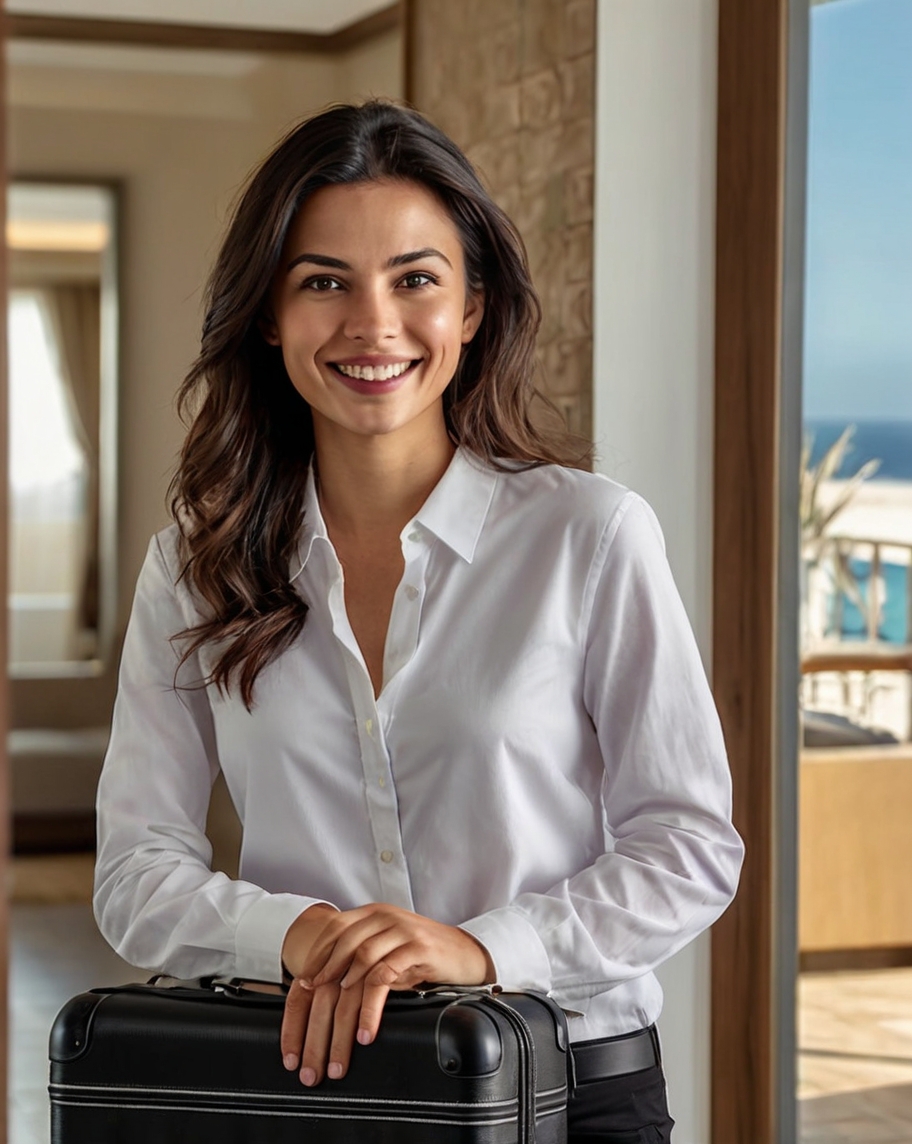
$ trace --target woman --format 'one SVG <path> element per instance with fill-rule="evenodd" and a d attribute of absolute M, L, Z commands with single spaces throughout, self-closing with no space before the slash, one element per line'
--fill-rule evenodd
<path fill-rule="evenodd" d="M 742 848 L 729 820 L 729 779 L 718 721 L 652 513 L 636 495 L 606 479 L 565 467 L 569 442 L 538 429 L 529 414 L 538 310 L 520 239 L 455 145 L 416 113 L 382 102 L 332 108 L 288 134 L 253 176 L 231 223 L 209 285 L 201 353 L 181 391 L 198 405 L 173 486 L 174 524 L 153 540 L 140 578 L 124 654 L 109 755 L 100 786 L 96 914 L 102 932 L 127 961 L 187 977 L 213 972 L 291 981 L 281 1041 L 286 1064 L 308 1085 L 345 1075 L 353 1043 L 373 1041 L 388 990 L 433 981 L 549 991 L 568 1012 L 579 1070 L 588 1076 L 571 1101 L 571 1132 L 590 1141 L 628 1130 L 666 1141 L 671 1127 L 654 1029 L 662 994 L 651 970 L 713 921 L 733 896 Z M 203 831 L 211 782 L 221 767 L 244 826 L 240 881 L 213 872 Z"/>

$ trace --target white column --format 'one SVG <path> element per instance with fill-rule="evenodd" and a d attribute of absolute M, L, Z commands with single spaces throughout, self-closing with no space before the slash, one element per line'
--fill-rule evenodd
<path fill-rule="evenodd" d="M 657 511 L 665 533 L 670 561 L 707 665 L 711 644 L 714 257 L 717 31 L 717 0 L 598 0 L 594 308 L 594 428 L 599 470 L 642 493 Z M 659 971 L 667 996 L 661 1027 L 676 1144 L 709 1144 L 709 940 L 706 934 Z"/>

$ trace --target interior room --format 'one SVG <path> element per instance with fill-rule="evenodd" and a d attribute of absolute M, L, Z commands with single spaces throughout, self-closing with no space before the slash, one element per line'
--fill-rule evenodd
<path fill-rule="evenodd" d="M 15 35 L 7 42 L 8 202 L 11 296 L 12 485 L 16 492 L 11 523 L 10 734 L 13 860 L 12 875 L 9 1140 L 41 1144 L 49 1138 L 46 1084 L 47 1033 L 63 1000 L 87 987 L 148 977 L 118 959 L 99 936 L 91 914 L 95 789 L 107 741 L 119 655 L 135 579 L 151 535 L 168 523 L 167 488 L 182 433 L 173 398 L 198 346 L 202 286 L 228 211 L 254 162 L 299 119 L 332 101 L 402 95 L 402 38 L 397 15 L 365 4 L 345 21 L 350 43 L 330 41 L 340 7 L 327 5 L 283 38 L 285 11 L 278 4 L 278 33 L 258 10 L 259 39 L 236 27 L 223 49 L 214 35 L 166 45 Z M 27 354 L 35 345 L 57 347 L 54 334 L 66 320 L 83 328 L 91 395 L 80 401 L 52 391 L 75 372 L 69 356 L 35 401 L 35 377 L 44 375 Z M 236 870 L 240 826 L 222 783 L 213 796 L 210 824 L 215 866 Z M 221 22 L 218 5 L 200 5 L 198 23 Z M 49 408 L 61 424 L 48 440 Z M 148 16 L 140 4 L 118 18 Z M 30 392 L 38 423 L 28 421 Z M 163 24 L 162 7 L 146 5 Z"/>
<path fill-rule="evenodd" d="M 6 0 L 6 127 L 9 390 L 8 661 L 9 882 L 8 1142 L 48 1144 L 47 1032 L 63 1001 L 84 989 L 145 978 L 108 948 L 91 917 L 95 791 L 108 739 L 120 649 L 148 539 L 168 522 L 168 488 L 184 433 L 174 398 L 198 348 L 204 282 L 231 209 L 252 167 L 295 122 L 329 103 L 381 96 L 409 100 L 458 140 L 522 232 L 544 311 L 537 379 L 571 429 L 596 443 L 597 470 L 641 492 L 659 515 L 670 561 L 721 711 L 734 777 L 736 824 L 748 844 L 740 895 L 718 925 L 661 967 L 663 1051 L 678 1144 L 900 1144 L 912 1138 L 912 965 L 908 880 L 883 875 L 884 856 L 908 845 L 912 579 L 907 580 L 903 638 L 884 637 L 871 590 L 829 591 L 850 562 L 876 585 L 881 564 L 909 569 L 908 476 L 864 485 L 826 536 L 798 500 L 821 455 L 800 456 L 805 265 L 809 46 L 819 10 L 890 4 L 893 0 L 692 0 L 669 7 L 660 0 L 516 0 L 449 5 L 440 0 L 261 0 L 251 12 L 203 0 Z M 236 872 L 241 829 L 222 780 L 214 786 L 208 826 L 214 868 Z M 823 507 L 833 506 L 864 457 L 853 468 L 817 470 Z M 884 823 L 881 831 L 845 829 L 860 804 Z M 798 704 L 825 716 L 818 740 Z M 886 725 L 893 741 L 850 737 Z M 833 610 L 854 604 L 849 623 L 832 626 Z"/>

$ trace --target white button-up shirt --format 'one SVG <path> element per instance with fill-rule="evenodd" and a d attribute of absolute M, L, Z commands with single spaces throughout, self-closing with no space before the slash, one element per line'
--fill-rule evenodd
<path fill-rule="evenodd" d="M 554 466 L 498 473 L 461 450 L 401 537 L 405 568 L 391 611 L 378 699 L 346 615 L 342 569 L 326 532 L 312 477 L 307 486 L 298 554 L 289 575 L 311 608 L 299 639 L 258 677 L 251 713 L 234 694 L 196 685 L 212 666 L 207 654 L 191 659 L 174 679 L 179 656 L 168 637 L 199 620 L 195 598 L 179 575 L 175 526 L 154 537 L 140 577 L 124 650 L 110 746 L 98 793 L 99 841 L 95 904 L 99 926 L 120 955 L 133 963 L 186 978 L 212 972 L 278 980 L 285 930 L 304 909 L 321 900 L 344 909 L 382 900 L 464 928 L 486 945 L 504 988 L 545 990 L 577 1017 L 570 1025 L 574 1040 L 615 1034 L 646 1026 L 658 1016 L 662 992 L 651 970 L 715 920 L 734 895 L 743 847 L 730 822 L 730 781 L 719 723 L 690 627 L 672 579 L 656 518 L 641 498 L 606 478 Z M 203 832 L 211 784 L 220 767 L 244 826 L 239 881 L 209 870 L 211 850 Z"/>

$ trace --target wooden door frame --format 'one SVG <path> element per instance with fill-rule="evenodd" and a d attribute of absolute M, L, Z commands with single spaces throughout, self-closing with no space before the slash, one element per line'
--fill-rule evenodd
<path fill-rule="evenodd" d="M 809 0 L 719 0 L 715 397 L 713 683 L 732 763 L 735 821 L 747 844 L 739 897 L 713 931 L 711 984 L 712 1138 L 714 1144 L 788 1144 L 796 1138 L 795 1051 L 797 762 L 798 746 L 798 480 L 801 428 L 801 379 Z"/>
<path fill-rule="evenodd" d="M 9 955 L 9 897 L 7 892 L 10 842 L 10 785 L 7 755 L 8 703 L 8 676 L 4 670 L 4 682 L 0 692 L 0 884 L 5 890 L 0 896 L 0 1109 L 4 1110 L 0 1118 L 0 1144 L 6 1144 L 8 1129 L 8 1082 L 9 1038 L 8 985 Z M 0 467 L 2 495 L 0 499 L 0 599 L 7 600 L 8 526 L 7 513 L 8 431 L 6 325 L 4 321 L 0 326 Z M 0 186 L 5 190 L 0 199 L 0 235 L 5 235 L 6 201 L 5 189 L 7 178 L 6 164 L 5 29 L 2 21 L 4 0 L 0 0 Z M 0 660 L 4 665 L 8 662 L 7 641 L 7 608 L 2 607 L 0 613 Z M 4 240 L 0 245 L 0 282 L 6 283 L 6 244 Z"/>

